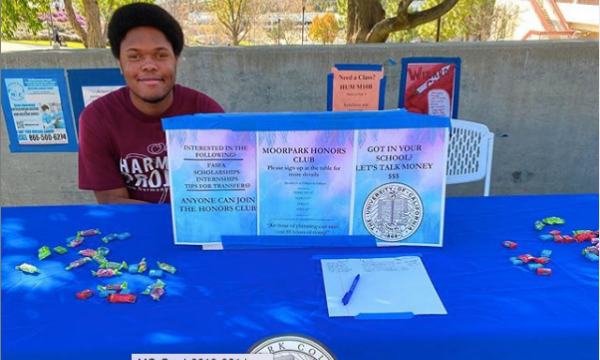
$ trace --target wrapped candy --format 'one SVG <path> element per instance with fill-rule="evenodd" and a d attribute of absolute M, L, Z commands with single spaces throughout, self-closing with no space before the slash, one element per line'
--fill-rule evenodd
<path fill-rule="evenodd" d="M 566 223 L 567 222 L 563 219 L 559 217 L 548 217 L 543 219 L 542 218 L 542 222 L 548 225 L 562 225 Z"/>
<path fill-rule="evenodd" d="M 552 270 L 549 268 L 545 268 L 541 267 L 543 268 L 538 268 L 536 271 L 537 275 L 548 276 L 550 276 L 552 274 Z"/>
<path fill-rule="evenodd" d="M 175 274 L 176 272 L 177 271 L 175 267 L 166 263 L 158 262 L 157 261 L 158 266 L 161 270 L 165 271 L 171 274 Z"/>
<path fill-rule="evenodd" d="M 108 261 L 104 256 L 100 256 L 97 252 L 97 254 L 91 258 L 100 266 Z"/>
<path fill-rule="evenodd" d="M 513 265 L 523 265 L 523 261 L 519 259 L 516 257 L 510 257 L 509 260 Z"/>
<path fill-rule="evenodd" d="M 107 296 L 111 294 L 115 294 L 118 292 L 115 290 L 99 290 L 99 297 L 109 297 Z"/>
<path fill-rule="evenodd" d="M 15 267 L 16 270 L 19 270 L 29 274 L 40 273 L 36 266 L 27 263 L 23 263 Z"/>
<path fill-rule="evenodd" d="M 67 249 L 61 246 L 57 246 L 52 249 L 57 253 L 61 255 L 67 253 L 68 251 Z"/>
<path fill-rule="evenodd" d="M 134 294 L 109 294 L 107 298 L 110 303 L 135 303 L 136 299 L 136 295 Z"/>
<path fill-rule="evenodd" d="M 159 301 L 162 296 L 164 295 L 165 291 L 165 283 L 159 279 L 158 279 L 156 283 L 148 286 L 148 287 L 142 294 L 151 296 L 153 300 L 158 301 Z"/>
<path fill-rule="evenodd" d="M 136 264 L 130 264 L 128 268 L 128 272 L 131 274 L 137 274 L 139 266 Z"/>
<path fill-rule="evenodd" d="M 88 257 L 84 257 L 70 263 L 69 266 L 66 267 L 66 270 L 71 270 L 71 269 L 79 267 L 91 261 L 92 259 Z"/>
<path fill-rule="evenodd" d="M 109 254 L 110 250 L 108 248 L 104 247 L 99 247 L 96 251 L 99 256 L 105 257 Z"/>
<path fill-rule="evenodd" d="M 84 249 L 79 251 L 78 254 L 87 257 L 94 257 L 97 253 L 97 251 L 92 249 Z"/>
<path fill-rule="evenodd" d="M 578 243 L 593 239 L 594 237 L 594 233 L 591 231 L 582 231 L 584 232 L 579 232 L 576 234 L 574 234 L 574 238 Z"/>
<path fill-rule="evenodd" d="M 585 258 L 589 260 L 590 261 L 594 262 L 598 262 L 600 258 L 599 257 L 599 256 L 590 252 L 588 252 L 584 254 Z"/>
<path fill-rule="evenodd" d="M 117 270 L 109 269 L 100 269 L 97 271 L 92 271 L 93 276 L 102 277 L 111 277 L 119 275 L 120 276 L 121 274 L 122 273 Z"/>
<path fill-rule="evenodd" d="M 523 255 L 516 256 L 518 257 L 516 258 L 522 261 L 526 264 L 534 260 L 536 258 L 529 254 L 525 254 Z"/>
<path fill-rule="evenodd" d="M 593 254 L 597 256 L 599 255 L 599 251 L 598 247 L 594 246 L 590 246 L 583 249 L 582 254 L 584 256 L 588 253 L 589 253 Z"/>
<path fill-rule="evenodd" d="M 125 233 L 121 233 L 117 235 L 117 238 L 120 240 L 125 240 L 131 237 L 131 234 L 128 232 L 123 232 Z"/>
<path fill-rule="evenodd" d="M 93 296 L 94 292 L 92 290 L 88 289 L 86 289 L 76 294 L 76 297 L 81 300 L 85 300 L 92 296 Z"/>
<path fill-rule="evenodd" d="M 48 246 L 44 246 L 39 249 L 38 250 L 38 259 L 41 260 L 42 260 L 46 258 L 51 255 L 51 252 Z"/>
<path fill-rule="evenodd" d="M 98 290 L 103 291 L 108 291 L 112 290 L 117 291 L 117 292 L 127 288 L 127 282 L 123 282 L 122 284 L 108 284 L 103 286 L 99 285 L 97 286 Z"/>
<path fill-rule="evenodd" d="M 164 271 L 160 270 L 153 269 L 149 271 L 149 276 L 152 278 L 159 278 L 163 276 L 163 272 Z"/>
<path fill-rule="evenodd" d="M 79 236 L 77 237 L 72 237 L 67 239 L 67 246 L 70 247 L 76 247 L 82 244 L 84 239 L 84 238 Z"/>
<path fill-rule="evenodd" d="M 88 230 L 82 230 L 77 232 L 77 236 L 81 236 L 85 237 L 90 236 L 97 235 L 101 233 L 99 230 L 100 229 L 90 229 Z"/>
<path fill-rule="evenodd" d="M 102 241 L 106 243 L 112 242 L 113 241 L 117 239 L 118 239 L 118 234 L 114 233 L 111 233 L 102 238 Z"/>
<path fill-rule="evenodd" d="M 544 265 L 550 262 L 550 258 L 546 257 L 540 257 L 538 258 L 534 258 L 533 260 L 535 263 Z"/>
<path fill-rule="evenodd" d="M 540 254 L 541 257 L 550 258 L 552 253 L 552 251 L 550 250 L 542 250 Z"/>
<path fill-rule="evenodd" d="M 536 221 L 534 224 L 534 226 L 535 230 L 539 231 L 543 229 L 545 226 L 545 224 L 541 221 Z"/>
<path fill-rule="evenodd" d="M 143 258 L 138 264 L 138 273 L 142 273 L 146 271 L 147 269 L 147 264 L 145 260 L 145 258 Z"/>
<path fill-rule="evenodd" d="M 128 266 L 127 265 L 125 261 L 124 261 L 121 263 L 116 262 L 112 262 L 106 261 L 107 262 L 103 262 L 100 266 L 100 268 L 107 269 L 119 270 L 123 269 L 127 269 Z"/>
<path fill-rule="evenodd" d="M 539 235 L 540 240 L 545 241 L 554 241 L 555 239 L 556 238 L 552 235 L 548 234 L 541 234 L 543 235 Z"/>
<path fill-rule="evenodd" d="M 565 236 L 562 236 L 563 241 L 566 243 L 571 243 L 575 241 L 575 240 L 572 236 L 568 235 L 563 235 Z"/>
<path fill-rule="evenodd" d="M 510 241 L 506 240 L 508 241 L 503 241 L 502 245 L 507 248 L 512 249 L 516 248 L 518 245 L 517 243 Z"/>

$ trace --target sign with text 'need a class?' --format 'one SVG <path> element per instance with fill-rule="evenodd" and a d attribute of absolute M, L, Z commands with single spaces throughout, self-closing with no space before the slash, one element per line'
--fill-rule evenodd
<path fill-rule="evenodd" d="M 327 107 L 328 111 L 372 111 L 384 109 L 386 76 L 385 78 L 382 65 L 356 64 L 337 64 L 331 69 L 331 73 L 328 76 L 328 90 Z"/>
<path fill-rule="evenodd" d="M 207 114 L 164 119 L 163 126 L 167 132 L 172 206 L 176 243 L 231 248 L 337 246 L 384 246 L 407 245 L 441 246 L 442 238 L 447 145 L 449 119 L 411 114 L 403 110 L 370 112 L 270 114 Z"/>

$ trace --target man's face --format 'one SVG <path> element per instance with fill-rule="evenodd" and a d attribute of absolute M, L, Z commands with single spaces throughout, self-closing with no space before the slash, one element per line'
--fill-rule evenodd
<path fill-rule="evenodd" d="M 133 103 L 139 108 L 151 106 L 172 103 L 172 91 L 176 78 L 177 59 L 170 43 L 162 32 L 152 27 L 138 27 L 129 31 L 121 43 L 119 63 L 126 82 L 130 89 Z"/>

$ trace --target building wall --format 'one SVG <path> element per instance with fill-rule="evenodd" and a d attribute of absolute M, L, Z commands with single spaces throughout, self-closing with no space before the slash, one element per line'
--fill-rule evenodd
<path fill-rule="evenodd" d="M 496 0 L 496 6 L 503 5 L 511 7 L 516 7 L 518 10 L 518 17 L 515 21 L 512 36 L 504 40 L 523 40 L 529 31 L 545 31 L 544 27 L 529 0 Z M 536 37 L 532 37 L 532 39 L 536 39 Z"/>
<path fill-rule="evenodd" d="M 451 43 L 434 44 L 389 44 L 354 46 L 220 47 L 199 47 L 185 49 L 179 64 L 179 79 L 181 83 L 212 95 L 229 112 L 279 112 L 324 111 L 326 107 L 326 77 L 332 65 L 340 63 L 383 64 L 387 76 L 386 109 L 393 109 L 398 105 L 400 64 L 402 57 L 460 57 L 462 61 L 459 118 L 485 124 L 496 134 L 491 185 L 491 195 L 598 193 L 598 129 L 599 125 L 598 72 L 598 41 Z M 1 127 L 1 206 L 90 203 L 94 201 L 92 194 L 77 189 L 77 153 L 12 154 L 9 150 L 4 116 Z M 90 68 L 115 67 L 116 63 L 107 50 L 60 50 L 3 54 L 1 68 Z M 483 182 L 448 186 L 448 196 L 482 195 Z"/>

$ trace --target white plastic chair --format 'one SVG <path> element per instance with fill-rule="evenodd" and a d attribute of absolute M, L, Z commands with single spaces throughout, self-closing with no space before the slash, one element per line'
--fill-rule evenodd
<path fill-rule="evenodd" d="M 484 196 L 489 196 L 491 176 L 494 136 L 494 133 L 490 132 L 487 126 L 477 123 L 463 120 L 451 119 L 452 128 L 448 151 L 447 174 L 447 184 L 456 184 L 477 181 L 485 179 L 484 192 Z"/>

